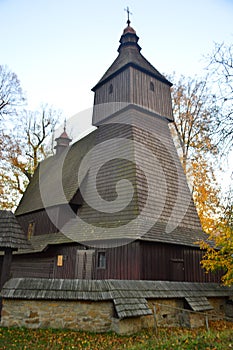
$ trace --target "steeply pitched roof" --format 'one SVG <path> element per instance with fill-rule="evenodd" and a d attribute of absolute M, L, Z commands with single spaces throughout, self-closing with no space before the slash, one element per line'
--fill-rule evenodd
<path fill-rule="evenodd" d="M 19 215 L 43 209 L 47 203 L 42 202 L 41 189 L 49 196 L 49 206 L 64 204 L 71 200 L 79 188 L 78 173 L 80 163 L 87 152 L 99 143 L 104 145 L 105 141 L 121 138 L 136 140 L 137 144 L 142 146 L 142 153 L 140 148 L 130 150 L 136 163 L 122 161 L 118 148 L 114 149 L 114 142 L 110 150 L 112 159 L 108 162 L 103 162 L 104 156 L 100 151 L 96 156 L 91 158 L 90 168 L 96 166 L 100 160 L 103 164 L 98 174 L 96 186 L 92 186 L 94 179 L 87 173 L 85 179 L 85 190 L 91 200 L 94 204 L 96 200 L 95 188 L 98 188 L 99 195 L 111 204 L 116 198 L 115 186 L 122 179 L 127 179 L 132 183 L 135 195 L 128 206 L 118 212 L 108 213 L 96 210 L 85 203 L 85 195 L 83 205 L 79 210 L 78 215 L 83 221 L 72 219 L 61 229 L 60 237 L 56 236 L 43 235 L 42 239 L 32 238 L 32 245 L 36 251 L 41 251 L 49 244 L 56 244 L 57 238 L 60 243 L 77 242 L 90 245 L 97 244 L 109 246 L 109 240 L 123 239 L 129 241 L 140 239 L 144 240 L 191 246 L 196 246 L 197 240 L 205 240 L 207 236 L 202 231 L 197 213 L 193 203 L 189 189 L 167 126 L 166 121 L 154 118 L 152 121 L 155 126 L 154 134 L 141 130 L 135 126 L 118 124 L 108 125 L 103 125 L 83 139 L 72 145 L 63 163 L 63 157 L 53 156 L 42 163 L 43 169 L 38 169 L 26 191 L 16 213 Z M 143 174 L 134 164 L 143 164 L 142 170 L 151 173 L 150 201 L 147 201 L 148 191 L 148 184 Z M 145 153 L 146 148 L 153 152 L 157 160 L 157 164 L 150 164 Z M 135 224 L 133 223 L 142 208 L 145 212 L 142 219 Z M 164 177 L 165 191 L 160 191 L 160 174 Z M 58 190 L 59 183 L 62 182 L 65 198 Z M 134 118 L 142 118 L 138 111 L 132 111 Z M 156 217 L 161 202 L 163 207 L 160 216 Z M 171 230 L 167 225 L 170 220 L 174 226 Z M 133 188 L 125 186 L 125 194 Z M 63 167 L 61 178 L 57 175 Z M 127 225 L 128 222 L 133 222 L 129 229 Z M 111 230 L 110 228 L 118 228 L 118 230 Z M 147 223 L 150 227 L 145 230 Z M 161 165 L 163 172 L 159 172 Z M 39 170 L 42 174 L 40 179 Z M 185 211 L 183 212 L 183 203 Z"/>
<path fill-rule="evenodd" d="M 143 221 L 137 226 L 132 225 L 130 231 L 127 226 L 116 224 L 116 230 L 110 230 L 109 227 L 101 227 L 100 232 L 97 226 L 93 225 L 91 231 L 89 226 L 81 223 L 77 223 L 76 219 L 71 219 L 65 226 L 63 229 L 67 236 L 67 243 L 72 241 L 91 246 L 110 247 L 120 243 L 122 239 L 122 245 L 139 239 L 144 241 L 157 242 L 161 242 L 171 244 L 175 244 L 188 246 L 192 246 L 198 248 L 198 241 L 207 240 L 207 235 L 200 229 L 187 228 L 177 225 L 172 231 L 166 230 L 167 226 L 167 223 L 162 221 L 157 221 L 147 233 L 143 234 L 143 226 L 145 226 L 145 222 Z M 112 224 L 110 228 L 115 228 Z M 46 242 L 46 237 L 44 239 Z"/>
<path fill-rule="evenodd" d="M 21 227 L 13 213 L 10 211 L 4 210 L 0 210 L 0 250 L 3 250 L 4 248 L 19 249 L 25 249 L 30 248 L 30 244 L 25 236 L 25 235 Z"/>
<path fill-rule="evenodd" d="M 209 297 L 228 297 L 232 296 L 233 288 L 224 287 L 214 283 L 171 282 L 167 281 L 144 281 L 122 280 L 81 280 L 73 279 L 71 280 L 65 279 L 13 278 L 4 284 L 1 294 L 2 298 L 11 299 L 51 300 L 87 300 L 94 301 L 113 300 L 117 314 L 120 319 L 131 317 L 151 314 L 152 312 L 147 303 L 147 299 L 185 298 L 193 310 L 198 311 L 202 311 L 212 309 L 206 298 Z"/>
<path fill-rule="evenodd" d="M 65 158 L 66 152 L 61 154 L 50 157 L 44 160 L 38 167 L 22 198 L 16 211 L 16 215 L 20 215 L 42 209 L 45 207 L 56 205 L 65 204 L 72 199 L 79 187 L 78 175 L 77 176 L 80 163 L 83 157 L 93 146 L 95 142 L 95 135 L 96 131 L 94 131 L 85 137 L 72 145 L 69 150 Z M 43 191 L 44 195 L 49 194 L 48 203 L 43 203 L 43 197 L 40 192 Z M 58 190 L 61 180 L 62 182 L 65 196 Z M 62 177 L 58 176 L 62 171 Z"/>
<path fill-rule="evenodd" d="M 133 28 L 128 26 L 124 31 L 121 37 L 120 42 L 121 44 L 118 50 L 119 51 L 119 55 L 100 80 L 97 84 L 92 90 L 94 91 L 105 82 L 111 78 L 116 74 L 127 68 L 127 67 L 131 66 L 141 71 L 145 72 L 155 78 L 171 86 L 172 84 L 156 69 L 152 66 L 140 52 L 141 49 L 137 42 L 139 38 Z"/>

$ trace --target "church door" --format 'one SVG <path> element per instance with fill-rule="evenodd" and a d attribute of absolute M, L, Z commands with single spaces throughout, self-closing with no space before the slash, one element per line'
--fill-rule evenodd
<path fill-rule="evenodd" d="M 93 256 L 95 251 L 93 250 L 77 250 L 76 255 L 75 277 L 75 278 L 80 279 L 92 279 L 93 263 Z"/>
<path fill-rule="evenodd" d="M 171 259 L 171 274 L 170 279 L 173 281 L 184 281 L 184 260 L 182 259 Z"/>

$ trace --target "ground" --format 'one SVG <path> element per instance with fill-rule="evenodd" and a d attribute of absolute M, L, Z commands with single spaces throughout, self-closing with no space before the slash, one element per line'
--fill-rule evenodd
<path fill-rule="evenodd" d="M 120 336 L 113 333 L 103 333 L 99 334 L 93 333 L 46 329 L 34 330 L 19 328 L 0 328 L 0 349 L 5 349 L 9 350 L 14 349 L 31 349 L 35 350 L 40 349 L 58 350 L 63 349 L 71 349 L 102 350 L 107 349 L 111 350 L 130 349 L 136 350 L 143 349 L 149 350 L 162 349 L 195 349 L 199 350 L 204 349 L 208 350 L 227 349 L 233 349 L 233 323 L 223 322 L 210 322 L 210 329 L 197 329 L 193 330 L 172 328 L 159 328 L 156 335 L 155 328 L 149 331 L 141 332 L 132 336 Z"/>

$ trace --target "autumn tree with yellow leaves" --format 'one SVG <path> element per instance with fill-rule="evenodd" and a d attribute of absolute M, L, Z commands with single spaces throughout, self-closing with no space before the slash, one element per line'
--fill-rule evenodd
<path fill-rule="evenodd" d="M 233 210 L 232 193 L 230 190 L 228 198 L 226 198 L 226 202 L 224 210 L 221 216 L 218 217 L 215 223 L 215 229 L 209 233 L 209 239 L 214 243 L 214 247 L 207 242 L 201 242 L 201 248 L 206 250 L 206 253 L 202 261 L 202 265 L 207 271 L 211 271 L 222 270 L 223 272 L 222 280 L 225 285 L 233 285 Z"/>
<path fill-rule="evenodd" d="M 219 142 L 220 138 L 216 136 L 220 130 L 222 136 L 222 128 L 215 128 L 219 123 L 220 115 L 222 111 L 217 103 L 218 99 L 210 91 L 207 84 L 208 79 L 201 80 L 181 77 L 174 85 L 172 92 L 174 116 L 175 120 L 173 133 L 184 170 L 189 181 L 195 204 L 199 215 L 203 230 L 208 234 L 208 241 L 201 242 L 200 247 L 206 251 L 202 264 L 206 271 L 215 271 L 220 269 L 223 273 L 222 282 L 228 285 L 233 284 L 233 264 L 232 197 L 231 191 L 231 205 L 222 199 L 222 195 L 220 186 L 217 181 L 215 173 L 216 168 L 213 164 L 217 157 L 223 146 L 223 139 Z"/>
<path fill-rule="evenodd" d="M 173 111 L 175 120 L 173 130 L 173 134 L 183 168 L 188 180 L 200 218 L 204 230 L 206 230 L 210 223 L 210 217 L 214 217 L 219 201 L 219 197 L 220 191 L 215 176 L 211 160 L 218 155 L 218 147 L 211 138 L 213 121 L 217 112 L 216 106 L 207 85 L 207 79 L 192 79 L 181 76 L 178 80 L 175 77 L 175 82 L 172 88 Z"/>

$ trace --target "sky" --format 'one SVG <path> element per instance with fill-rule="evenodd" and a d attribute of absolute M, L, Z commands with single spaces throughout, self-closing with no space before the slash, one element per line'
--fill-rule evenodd
<path fill-rule="evenodd" d="M 211 52 L 215 42 L 223 42 L 230 43 L 233 39 L 233 0 L 158 0 L 126 0 L 111 1 L 101 0 L 97 1 L 61 0 L 0 0 L 0 21 L 1 25 L 0 36 L 1 47 L 0 64 L 5 64 L 18 75 L 22 86 L 27 96 L 29 108 L 36 109 L 42 103 L 46 103 L 62 110 L 67 119 L 76 113 L 92 106 L 93 102 L 93 93 L 91 89 L 99 80 L 116 57 L 120 37 L 126 24 L 127 15 L 124 10 L 128 5 L 132 13 L 131 24 L 140 38 L 139 44 L 142 48 L 142 53 L 158 70 L 166 75 L 174 71 L 180 74 L 191 76 L 202 74 L 202 69 L 205 65 L 203 56 Z"/>
<path fill-rule="evenodd" d="M 39 108 L 41 103 L 47 103 L 57 109 L 61 109 L 67 119 L 84 110 L 91 108 L 94 95 L 91 89 L 100 79 L 116 57 L 120 37 L 126 25 L 127 15 L 124 10 L 128 5 L 132 13 L 131 24 L 140 38 L 139 43 L 142 48 L 142 54 L 162 73 L 168 75 L 175 71 L 179 75 L 184 75 L 194 77 L 203 75 L 203 69 L 206 64 L 203 57 L 213 51 L 214 42 L 230 44 L 233 39 L 233 0 L 119 0 L 115 1 L 107 0 L 92 1 L 66 0 L 0 0 L 0 21 L 1 25 L 0 36 L 1 47 L 0 64 L 5 64 L 18 75 L 28 100 L 28 108 L 35 110 Z M 80 132 L 88 127 L 90 120 L 81 117 L 79 121 Z"/>

